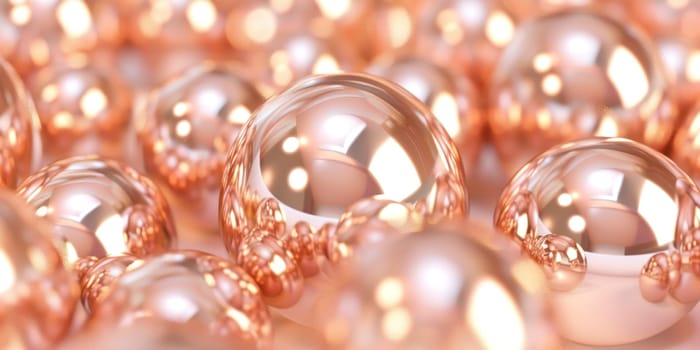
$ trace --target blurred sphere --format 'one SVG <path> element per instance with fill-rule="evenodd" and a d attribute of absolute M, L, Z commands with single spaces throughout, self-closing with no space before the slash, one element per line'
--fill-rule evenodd
<path fill-rule="evenodd" d="M 484 122 L 479 105 L 480 101 L 475 88 L 469 79 L 458 71 L 449 66 L 443 66 L 423 56 L 401 54 L 387 56 L 378 59 L 367 69 L 371 73 L 380 76 L 405 88 L 427 106 L 438 119 L 457 145 L 464 163 L 465 172 L 470 173 L 476 166 L 476 161 L 479 154 L 482 138 Z"/>
<path fill-rule="evenodd" d="M 556 349 L 560 345 L 550 322 L 544 294 L 545 281 L 536 265 L 526 259 L 518 259 L 519 254 L 503 241 L 498 241 L 492 230 L 460 221 L 427 227 L 416 233 L 397 237 L 358 253 L 343 274 L 336 280 L 330 293 L 321 300 L 315 312 L 317 323 L 333 349 L 495 349 L 499 348 Z"/>
<path fill-rule="evenodd" d="M 52 226 L 54 239 L 66 263 L 72 266 L 79 258 L 94 257 L 99 258 L 127 253 L 142 257 L 167 250 L 175 244 L 176 233 L 169 207 L 162 194 L 152 182 L 134 170 L 118 162 L 94 157 L 75 157 L 55 162 L 44 167 L 28 178 L 19 186 L 18 193 L 26 199 L 38 216 L 46 218 Z"/>
<path fill-rule="evenodd" d="M 44 68 L 28 78 L 28 86 L 36 104 L 39 117 L 41 121 L 43 141 L 46 147 L 42 161 L 46 164 L 56 160 L 73 156 L 94 154 L 113 159 L 124 159 L 124 139 L 129 123 L 132 100 L 132 96 L 130 88 L 113 69 L 107 70 L 89 63 L 81 64 L 76 63 L 71 65 L 57 65 Z"/>
<path fill-rule="evenodd" d="M 661 60 L 647 39 L 631 28 L 592 13 L 579 11 L 568 11 L 539 18 L 522 25 L 504 52 L 490 86 L 490 123 L 496 147 L 506 171 L 511 174 L 533 156 L 558 143 L 592 136 L 623 137 L 634 139 L 661 150 L 670 140 L 677 115 Z"/>
<path fill-rule="evenodd" d="M 700 39 L 700 29 L 697 25 L 698 20 L 700 20 L 700 1 L 696 0 L 656 0 L 638 1 L 630 0 L 628 6 L 628 13 L 633 20 L 638 23 L 649 33 L 654 36 L 673 36 L 689 40 L 696 40 Z"/>
<path fill-rule="evenodd" d="M 218 0 L 194 0 L 190 1 L 172 0 L 127 0 L 120 3 L 129 40 L 137 46 L 146 48 L 156 46 L 163 48 L 182 47 L 205 47 L 209 50 L 215 50 L 223 47 L 225 39 L 224 21 L 230 6 L 226 1 Z"/>
<path fill-rule="evenodd" d="M 533 18 L 544 15 L 551 14 L 561 11 L 571 9 L 583 9 L 622 21 L 628 20 L 630 3 L 640 2 L 636 0 L 535 0 L 503 0 L 504 5 L 518 15 L 522 19 L 529 18 Z"/>
<path fill-rule="evenodd" d="M 384 55 L 388 55 L 394 52 L 413 49 L 416 42 L 416 38 L 418 34 L 417 22 L 420 11 L 419 11 L 426 1 L 422 0 L 417 1 L 409 0 L 375 0 L 365 20 L 364 32 L 353 34 L 357 37 L 363 37 L 366 46 L 368 46 L 366 55 L 371 58 L 380 57 Z"/>
<path fill-rule="evenodd" d="M 495 213 L 495 225 L 516 241 L 522 249 L 544 268 L 553 292 L 551 298 L 562 336 L 580 343 L 605 346 L 630 343 L 654 336 L 675 324 L 700 300 L 700 270 L 695 256 L 699 253 L 700 239 L 697 215 L 700 193 L 688 176 L 666 157 L 648 147 L 630 140 L 614 138 L 581 140 L 557 146 L 535 158 L 522 168 L 503 191 Z"/>
<path fill-rule="evenodd" d="M 513 38 L 517 19 L 499 0 L 437 0 L 427 2 L 420 8 L 416 32 L 417 36 L 417 52 L 425 52 L 433 55 L 439 64 L 448 65 L 457 65 L 462 71 L 467 72 L 478 86 L 487 86 L 490 81 L 494 66 L 500 56 L 503 49 Z"/>
<path fill-rule="evenodd" d="M 330 232 L 328 226 L 335 224 L 347 207 L 361 199 L 376 196 L 421 207 L 425 213 L 461 217 L 467 215 L 467 197 L 464 186 L 465 181 L 459 154 L 449 136 L 423 104 L 402 89 L 382 79 L 358 74 L 336 74 L 308 78 L 270 99 L 257 110 L 229 151 L 226 170 L 223 177 L 219 215 L 225 245 L 230 255 L 250 273 L 260 285 L 267 302 L 276 307 L 290 307 L 300 298 L 303 282 L 300 261 L 324 256 Z M 294 254 L 292 247 L 304 243 L 303 254 Z"/>
<path fill-rule="evenodd" d="M 51 243 L 49 226 L 42 220 L 38 220 L 29 207 L 15 194 L 7 190 L 0 190 L 0 343 L 4 349 L 51 349 L 67 332 L 70 326 L 77 297 L 77 290 L 72 275 L 66 270 L 58 253 Z"/>
<path fill-rule="evenodd" d="M 670 91 L 676 103 L 681 114 L 687 113 L 693 106 L 700 97 L 700 45 L 697 40 L 690 40 L 674 36 L 654 38 L 657 50 L 658 50 L 668 72 L 671 84 L 668 88 Z"/>
<path fill-rule="evenodd" d="M 263 91 L 266 96 L 276 93 L 303 78 L 312 75 L 359 71 L 362 67 L 362 62 L 357 53 L 345 46 L 341 45 L 337 42 L 320 38 L 310 33 L 300 32 L 280 36 L 260 50 L 249 53 L 246 60 L 256 72 L 257 80 L 265 86 Z"/>
<path fill-rule="evenodd" d="M 150 93 L 144 109 L 138 112 L 138 130 L 146 171 L 166 189 L 177 212 L 208 231 L 216 231 L 219 188 L 228 148 L 253 110 L 263 103 L 264 99 L 240 67 L 209 63 L 197 66 L 166 83 Z"/>
<path fill-rule="evenodd" d="M 91 325 L 83 329 L 59 346 L 57 350 L 90 350 L 94 349 L 107 350 L 191 350 L 195 349 L 202 350 L 253 350 L 258 349 L 254 343 L 240 339 L 233 339 L 221 336 L 217 336 L 208 331 L 205 325 L 197 324 L 182 324 L 159 319 L 152 319 L 140 319 L 126 325 L 110 324 Z"/>
<path fill-rule="evenodd" d="M 144 259 L 143 263 L 130 266 L 125 273 L 115 280 L 103 299 L 95 306 L 88 325 L 113 324 L 127 326 L 143 320 L 166 321 L 187 325 L 204 325 L 203 337 L 217 336 L 266 348 L 271 342 L 271 323 L 270 316 L 255 282 L 239 267 L 228 261 L 215 256 L 195 251 L 172 251 L 163 254 Z"/>
<path fill-rule="evenodd" d="M 700 104 L 696 104 L 687 114 L 684 120 L 677 129 L 673 142 L 671 155 L 673 160 L 677 163 L 679 167 L 686 171 L 697 183 L 700 178 Z"/>
<path fill-rule="evenodd" d="M 24 85 L 14 70 L 5 60 L 0 58 L 0 187 L 14 188 L 18 181 L 29 175 L 31 171 L 35 169 L 41 157 L 42 148 L 39 131 L 41 126 L 32 100 L 25 89 Z"/>
<path fill-rule="evenodd" d="M 114 1 L 96 0 L 89 1 L 79 0 L 27 0 L 4 2 L 0 6 L 0 54 L 7 58 L 22 75 L 29 73 L 69 54 L 77 52 L 90 52 L 99 47 L 115 47 L 121 43 L 123 29 L 120 19 L 118 7 Z"/>

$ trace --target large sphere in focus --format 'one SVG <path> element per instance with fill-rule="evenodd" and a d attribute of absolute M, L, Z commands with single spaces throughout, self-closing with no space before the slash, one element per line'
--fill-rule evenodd
<path fill-rule="evenodd" d="M 656 149 L 664 148 L 671 137 L 677 114 L 662 63 L 649 40 L 639 32 L 630 27 L 590 12 L 580 11 L 566 11 L 536 19 L 521 26 L 503 53 L 490 85 L 489 120 L 497 150 L 507 171 L 510 175 L 532 157 L 558 143 L 592 136 L 611 137 L 621 136 L 642 142 Z"/>
<path fill-rule="evenodd" d="M 162 194 L 151 180 L 119 162 L 89 156 L 69 158 L 47 165 L 28 178 L 20 185 L 18 192 L 30 205 L 37 215 L 46 218 L 52 226 L 54 239 L 67 264 L 72 265 L 80 258 L 113 256 L 127 253 L 141 257 L 165 251 L 175 245 L 176 233 L 169 207 Z"/>
<path fill-rule="evenodd" d="M 700 200 L 700 193 L 689 177 L 666 157 L 646 146 L 625 138 L 581 140 L 554 147 L 526 164 L 511 180 L 504 190 L 496 210 L 495 225 L 508 235 L 545 270 L 553 293 L 551 298 L 562 336 L 580 343 L 605 346 L 632 343 L 655 335 L 669 328 L 687 314 L 700 299 L 700 269 L 696 258 L 700 252 L 700 229 L 697 216 Z"/>
<path fill-rule="evenodd" d="M 524 348 L 541 349 L 557 349 L 559 344 L 550 320 L 545 295 L 545 280 L 537 266 L 525 258 L 520 258 L 519 253 L 489 229 L 460 221 L 426 227 L 415 233 L 396 237 L 358 253 L 336 281 L 328 295 L 323 297 L 315 310 L 317 322 L 329 343 L 336 349 L 466 349 Z"/>
<path fill-rule="evenodd" d="M 0 190 L 0 343 L 4 349 L 46 349 L 51 348 L 66 335 L 70 327 L 77 296 L 77 288 L 72 275 L 64 266 L 60 256 L 52 244 L 50 238 L 50 228 L 44 220 L 37 219 L 30 207 L 15 194 L 7 190 Z"/>

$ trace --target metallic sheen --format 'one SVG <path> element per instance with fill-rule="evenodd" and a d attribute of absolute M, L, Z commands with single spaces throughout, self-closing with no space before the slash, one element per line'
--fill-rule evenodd
<path fill-rule="evenodd" d="M 700 279 L 700 274 L 692 271 L 695 264 L 692 256 L 700 251 L 696 246 L 700 243 L 694 234 L 699 225 L 700 194 L 690 178 L 666 157 L 648 147 L 630 140 L 613 138 L 585 140 L 564 144 L 547 151 L 527 164 L 513 177 L 501 196 L 495 215 L 495 225 L 512 238 L 536 261 L 544 268 L 552 288 L 563 335 L 577 342 L 599 345 L 611 345 L 632 342 L 653 336 L 674 324 L 700 299 L 700 293 L 691 294 Z M 677 262 L 675 273 L 680 277 L 679 283 L 668 284 L 659 263 L 667 257 Z"/>
<path fill-rule="evenodd" d="M 77 287 L 70 272 L 66 270 L 58 253 L 50 241 L 50 229 L 45 221 L 37 219 L 28 205 L 12 192 L 2 189 L 0 193 L 0 345 L 5 349 L 50 349 L 66 335 L 70 326 L 77 300 Z"/>
<path fill-rule="evenodd" d="M 266 102 L 244 127 L 229 152 L 220 199 L 220 224 L 227 250 L 259 283 L 268 302 L 277 307 L 289 307 L 298 300 L 303 280 L 298 262 L 285 241 L 297 242 L 296 235 L 309 236 L 310 241 L 327 242 L 329 228 L 352 203 L 368 197 L 378 196 L 423 208 L 425 213 L 442 213 L 447 216 L 464 217 L 468 211 L 464 175 L 457 150 L 447 133 L 427 109 L 409 94 L 391 83 L 378 78 L 356 74 L 339 74 L 307 78 Z M 324 243 L 310 245 L 319 248 L 308 252 L 322 256 Z"/>
<path fill-rule="evenodd" d="M 171 199 L 170 203 L 178 214 L 186 216 L 205 230 L 216 231 L 218 224 L 217 217 L 219 188 L 228 149 L 241 127 L 248 119 L 252 111 L 263 103 L 264 99 L 247 76 L 242 67 L 221 64 L 207 63 L 194 67 L 151 92 L 144 108 L 136 114 L 140 142 L 146 171 L 164 188 Z"/>
<path fill-rule="evenodd" d="M 271 343 L 271 319 L 258 287 L 251 277 L 240 268 L 229 261 L 215 256 L 195 251 L 171 251 L 166 253 L 150 257 L 129 266 L 123 274 L 113 282 L 102 300 L 95 307 L 87 325 L 114 324 L 125 326 L 140 322 L 151 320 L 168 321 L 184 325 L 203 325 L 207 331 L 205 337 L 212 336 L 225 337 L 235 342 L 241 341 L 255 344 L 264 349 Z"/>
<path fill-rule="evenodd" d="M 329 292 L 322 296 L 314 311 L 317 327 L 321 329 L 332 349 L 559 349 L 561 345 L 553 327 L 545 293 L 546 283 L 544 276 L 534 263 L 519 256 L 517 250 L 489 228 L 462 221 L 448 221 L 437 225 L 429 225 L 411 234 L 394 237 L 358 253 L 333 281 Z"/>
<path fill-rule="evenodd" d="M 25 180 L 19 187 L 18 193 L 27 200 L 38 216 L 46 218 L 52 224 L 54 240 L 68 265 L 73 265 L 78 259 L 93 256 L 98 258 L 129 253 L 141 257 L 167 250 L 175 244 L 176 233 L 169 207 L 162 194 L 152 182 L 131 168 L 118 162 L 94 157 L 75 157 L 52 163 Z"/>
<path fill-rule="evenodd" d="M 677 115 L 661 60 L 648 39 L 641 33 L 605 17 L 581 10 L 572 10 L 541 17 L 522 25 L 502 55 L 490 85 L 489 120 L 497 150 L 507 173 L 512 174 L 533 156 L 559 143 L 593 136 L 608 137 L 626 137 L 646 144 L 656 149 L 662 149 L 670 139 Z"/>

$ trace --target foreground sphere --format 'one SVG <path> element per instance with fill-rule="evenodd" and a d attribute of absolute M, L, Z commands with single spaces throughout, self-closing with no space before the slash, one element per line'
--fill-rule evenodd
<path fill-rule="evenodd" d="M 91 325 L 84 328 L 58 347 L 58 350 L 90 350 L 94 349 L 107 350 L 191 350 L 195 349 L 200 350 L 253 350 L 258 349 L 254 343 L 239 339 L 233 339 L 211 334 L 204 324 L 183 324 L 157 319 L 140 319 L 126 325 L 108 324 Z"/>
<path fill-rule="evenodd" d="M 378 59 L 369 67 L 368 71 L 400 85 L 411 93 L 427 106 L 441 123 L 457 145 L 464 162 L 465 172 L 470 173 L 475 167 L 481 144 L 482 139 L 484 119 L 482 115 L 476 90 L 471 81 L 458 71 L 448 66 L 443 66 L 428 58 L 417 55 L 390 55 Z"/>
<path fill-rule="evenodd" d="M 217 227 L 218 194 L 228 147 L 252 112 L 265 100 L 239 68 L 218 64 L 205 64 L 196 67 L 163 85 L 151 93 L 144 109 L 139 112 L 139 134 L 145 167 L 148 174 L 158 181 L 170 196 L 176 211 L 205 229 L 215 231 Z"/>
<path fill-rule="evenodd" d="M 18 176 L 20 180 L 29 175 L 41 157 L 41 140 L 39 135 L 40 125 L 32 99 L 27 93 L 24 85 L 12 67 L 7 62 L 0 58 L 0 158 L 2 166 L 0 166 L 0 186 L 15 188 Z"/>
<path fill-rule="evenodd" d="M 20 349 L 51 349 L 67 332 L 70 326 L 76 303 L 77 289 L 72 276 L 65 268 L 59 254 L 51 243 L 49 226 L 42 220 L 37 220 L 30 207 L 13 193 L 6 190 L 0 190 L 0 342 L 3 348 Z"/>
<path fill-rule="evenodd" d="M 676 165 L 659 153 L 641 144 L 626 139 L 591 139 L 561 145 L 544 153 L 524 166 L 510 182 L 504 191 L 496 210 L 495 225 L 509 235 L 544 268 L 554 293 L 552 300 L 562 335 L 576 342 L 595 345 L 611 345 L 634 342 L 655 335 L 673 325 L 700 301 L 700 271 L 696 257 L 700 254 L 697 216 L 699 192 L 691 180 Z"/>
<path fill-rule="evenodd" d="M 42 135 L 45 146 L 43 161 L 45 163 L 73 156 L 94 154 L 113 159 L 124 159 L 124 139 L 129 123 L 132 99 L 130 89 L 115 72 L 102 69 L 90 64 L 71 64 L 47 67 L 28 78 L 28 87 L 34 98 L 42 127 Z"/>
<path fill-rule="evenodd" d="M 45 217 L 53 227 L 54 240 L 68 265 L 73 265 L 79 258 L 112 256 L 127 253 L 141 257 L 167 250 L 175 244 L 176 234 L 169 207 L 163 196 L 152 182 L 132 169 L 118 162 L 91 157 L 75 157 L 56 162 L 44 167 L 21 184 L 18 191 L 35 211 L 38 216 Z"/>
<path fill-rule="evenodd" d="M 504 51 L 490 86 L 490 124 L 497 150 L 507 171 L 511 174 L 532 157 L 557 143 L 593 136 L 613 137 L 620 136 L 640 141 L 656 149 L 664 148 L 671 136 L 677 113 L 671 98 L 662 63 L 649 41 L 639 33 L 628 27 L 596 14 L 580 11 L 569 11 L 539 18 L 520 27 L 512 41 Z"/>
<path fill-rule="evenodd" d="M 544 295 L 545 279 L 535 264 L 518 256 L 518 252 L 489 229 L 459 221 L 424 228 L 415 233 L 396 237 L 358 253 L 334 284 L 330 292 L 322 298 L 315 311 L 318 325 L 333 349 L 557 349 L 559 344 L 550 320 Z"/>
<path fill-rule="evenodd" d="M 219 216 L 226 247 L 231 255 L 259 282 L 268 302 L 275 306 L 290 306 L 301 296 L 301 272 L 285 242 L 299 235 L 307 236 L 313 243 L 310 253 L 323 255 L 322 247 L 328 233 L 327 226 L 335 223 L 348 206 L 361 199 L 376 196 L 420 206 L 427 212 L 463 217 L 467 211 L 464 176 L 456 147 L 440 124 L 421 103 L 397 86 L 378 78 L 352 74 L 339 74 L 307 78 L 266 102 L 247 123 L 229 152 L 226 169 L 223 176 Z"/>
<path fill-rule="evenodd" d="M 125 272 L 112 283 L 102 300 L 95 307 L 87 326 L 106 324 L 127 325 L 144 320 L 157 320 L 173 322 L 185 325 L 204 325 L 209 335 L 225 337 L 230 339 L 259 345 L 263 348 L 271 342 L 271 319 L 257 286 L 253 280 L 239 267 L 224 259 L 196 251 L 173 251 L 147 258 L 143 262 L 128 267 Z"/>

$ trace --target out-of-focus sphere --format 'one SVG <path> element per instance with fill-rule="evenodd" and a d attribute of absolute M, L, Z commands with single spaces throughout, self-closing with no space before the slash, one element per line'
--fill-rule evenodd
<path fill-rule="evenodd" d="M 337 74 L 307 78 L 269 100 L 255 112 L 230 150 L 223 179 L 219 215 L 225 245 L 230 254 L 260 283 L 268 302 L 274 301 L 276 307 L 289 307 L 297 301 L 301 260 L 326 255 L 329 229 L 323 225 L 334 225 L 350 205 L 365 198 L 376 196 L 421 207 L 425 213 L 461 217 L 467 215 L 467 198 L 461 161 L 455 145 L 439 122 L 426 107 L 404 90 L 380 78 L 358 74 Z M 305 247 L 301 255 L 295 254 L 291 247 L 302 243 Z"/>
<path fill-rule="evenodd" d="M 223 47 L 225 40 L 225 18 L 230 6 L 227 1 L 219 0 L 194 0 L 190 1 L 172 0 L 127 0 L 120 3 L 129 40 L 137 46 L 146 48 L 156 46 L 163 48 L 200 46 L 213 50 Z"/>
<path fill-rule="evenodd" d="M 178 214 L 189 217 L 191 221 L 210 231 L 215 231 L 218 226 L 217 214 L 220 183 L 224 168 L 227 150 L 242 126 L 248 119 L 252 111 L 263 103 L 264 99 L 240 67 L 208 63 L 194 67 L 151 92 L 145 107 L 137 116 L 138 131 L 146 172 L 159 182 L 170 196 L 170 201 Z"/>
<path fill-rule="evenodd" d="M 107 70 L 91 64 L 76 64 L 51 66 L 47 67 L 28 78 L 28 87 L 34 98 L 42 128 L 42 136 L 45 147 L 42 162 L 46 164 L 53 161 L 73 156 L 94 154 L 113 159 L 124 159 L 124 138 L 129 124 L 132 100 L 131 90 L 116 72 Z"/>
<path fill-rule="evenodd" d="M 430 108 L 432 112 L 442 124 L 457 145 L 462 157 L 466 174 L 470 172 L 475 167 L 480 148 L 485 120 L 482 116 L 479 99 L 475 88 L 469 79 L 460 73 L 446 66 L 442 66 L 424 56 L 403 54 L 405 55 L 387 56 L 377 60 L 368 68 L 369 72 L 380 76 L 401 86 L 406 89 Z"/>
<path fill-rule="evenodd" d="M 60 256 L 50 241 L 50 229 L 46 222 L 37 219 L 28 205 L 14 193 L 8 190 L 0 190 L 0 342 L 3 348 L 18 349 L 51 349 L 67 332 L 70 326 L 77 299 L 77 289 L 72 274 L 66 270 Z"/>
<path fill-rule="evenodd" d="M 503 53 L 491 82 L 489 102 L 489 120 L 496 148 L 506 171 L 511 174 L 535 155 L 558 143 L 593 136 L 630 138 L 644 143 L 656 149 L 663 149 L 670 139 L 677 115 L 662 62 L 646 37 L 631 28 L 590 12 L 580 11 L 566 11 L 536 19 L 521 26 Z"/>
<path fill-rule="evenodd" d="M 700 183 L 700 140 L 700 124 L 700 104 L 696 104 L 692 109 L 690 109 L 683 122 L 678 128 L 674 137 L 673 145 L 671 154 L 674 161 L 694 179 L 696 183 Z"/>
<path fill-rule="evenodd" d="M 522 168 L 504 190 L 495 213 L 495 225 L 518 243 L 520 247 L 545 269 L 553 294 L 551 298 L 562 335 L 576 342 L 594 345 L 614 345 L 630 343 L 654 336 L 676 323 L 700 300 L 700 270 L 695 256 L 700 252 L 700 239 L 697 214 L 700 202 L 700 193 L 689 177 L 666 157 L 646 146 L 627 139 L 614 138 L 582 140 L 557 146 L 534 159 Z"/>
<path fill-rule="evenodd" d="M 546 284 L 541 272 L 535 264 L 524 258 L 519 258 L 519 253 L 504 241 L 499 241 L 497 235 L 490 229 L 461 221 L 448 224 L 429 226 L 416 233 L 396 237 L 358 253 L 341 275 L 336 279 L 330 292 L 321 299 L 315 310 L 316 323 L 333 349 L 557 349 L 559 344 L 551 323 L 544 293 Z"/>
<path fill-rule="evenodd" d="M 229 261 L 218 257 L 195 251 L 172 251 L 162 254 L 146 258 L 140 266 L 127 268 L 127 272 L 115 280 L 103 300 L 95 306 L 88 325 L 112 324 L 127 325 L 144 320 L 160 320 L 173 322 L 185 325 L 200 324 L 205 325 L 208 335 L 230 338 L 235 341 L 243 341 L 257 344 L 263 349 L 271 343 L 271 319 L 258 287 L 252 278 L 239 267 Z"/>
<path fill-rule="evenodd" d="M 371 58 L 380 57 L 387 54 L 401 50 L 413 48 L 416 42 L 417 32 L 417 18 L 419 14 L 419 10 L 426 1 L 398 0 L 380 0 L 378 1 L 373 1 L 373 5 L 365 20 L 364 32 L 355 33 L 356 37 L 364 35 L 365 44 L 367 47 L 367 55 Z"/>
<path fill-rule="evenodd" d="M 176 239 L 176 233 L 169 207 L 164 197 L 153 182 L 131 168 L 113 160 L 105 160 L 95 157 L 74 157 L 52 163 L 44 167 L 28 178 L 19 186 L 18 192 L 30 205 L 38 216 L 46 218 L 52 226 L 54 239 L 67 265 L 73 265 L 79 258 L 110 256 L 124 254 L 130 254 L 141 257 L 165 251 L 174 246 Z"/>
<path fill-rule="evenodd" d="M 132 323 L 124 325 L 105 323 L 107 324 L 92 325 L 84 328 L 58 347 L 58 350 L 91 350 L 95 349 L 106 350 L 191 350 L 195 349 L 202 350 L 253 350 L 258 349 L 252 341 L 214 335 L 208 330 L 204 324 L 183 324 L 157 319 L 140 319 Z"/>
<path fill-rule="evenodd" d="M 670 36 L 654 38 L 657 50 L 658 50 L 668 72 L 671 82 L 669 88 L 678 107 L 680 113 L 687 113 L 693 107 L 700 97 L 700 44 L 696 41 L 685 39 L 681 37 Z"/>
<path fill-rule="evenodd" d="M 362 62 L 357 52 L 350 50 L 336 42 L 325 40 L 307 32 L 298 32 L 281 36 L 262 49 L 251 53 L 247 59 L 250 64 L 256 71 L 257 79 L 263 83 L 265 88 L 263 93 L 268 96 L 285 88 L 302 78 L 312 75 L 359 71 L 362 67 Z"/>
<path fill-rule="evenodd" d="M 491 78 L 493 69 L 500 56 L 503 49 L 511 40 L 515 32 L 517 18 L 498 0 L 439 0 L 435 1 L 426 1 L 423 6 L 419 8 L 416 35 L 416 51 L 428 53 L 433 56 L 440 64 L 449 65 L 456 65 L 469 74 L 478 86 L 487 86 Z"/>
<path fill-rule="evenodd" d="M 0 7 L 0 54 L 7 58 L 23 76 L 55 60 L 60 60 L 64 55 L 79 52 L 89 52 L 99 47 L 114 47 L 123 41 L 123 29 L 116 2 L 103 0 L 86 1 L 82 0 L 27 0 L 4 2 Z"/>
<path fill-rule="evenodd" d="M 698 41 L 700 38 L 700 29 L 697 25 L 698 20 L 700 20 L 700 1 L 696 0 L 658 0 L 636 1 L 632 0 L 628 2 L 628 13 L 633 20 L 638 23 L 649 33 L 654 36 L 669 36 Z"/>
<path fill-rule="evenodd" d="M 586 9 L 621 21 L 628 20 L 630 3 L 639 2 L 635 0 L 616 0 L 612 1 L 606 0 L 502 0 L 505 6 L 516 14 L 522 19 L 535 18 L 539 16 L 550 14 L 569 9 Z"/>
<path fill-rule="evenodd" d="M 14 188 L 18 181 L 29 175 L 32 170 L 37 166 L 41 156 L 40 122 L 37 116 L 34 104 L 27 92 L 24 85 L 13 68 L 4 59 L 0 58 L 0 187 Z"/>

